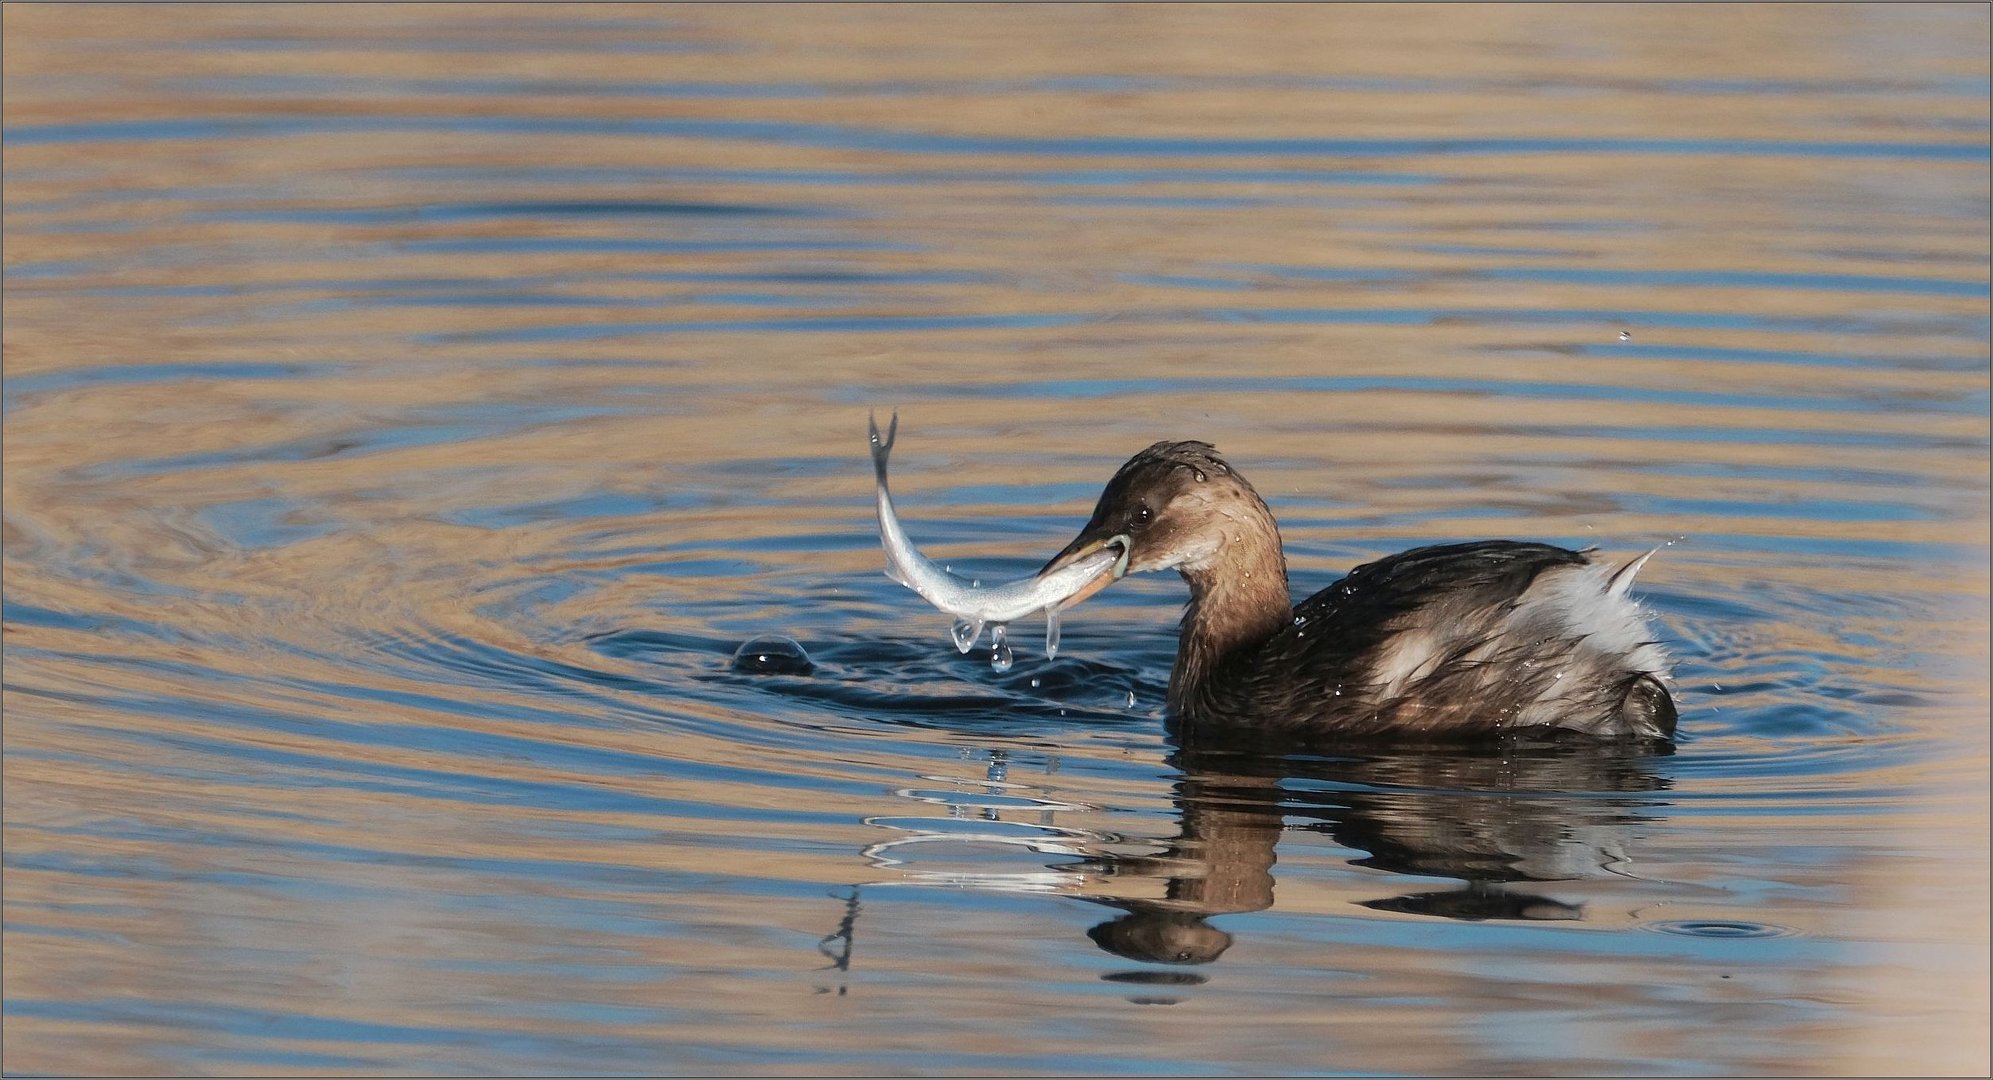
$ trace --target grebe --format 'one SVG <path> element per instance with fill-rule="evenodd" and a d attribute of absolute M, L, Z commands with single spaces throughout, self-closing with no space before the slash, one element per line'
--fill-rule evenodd
<path fill-rule="evenodd" d="M 1455 738 L 1530 728 L 1561 728 L 1599 735 L 1671 739 L 1676 723 L 1667 658 L 1627 589 L 1650 552 L 1615 568 L 1593 554 L 1543 544 L 1493 540 L 1417 548 L 1367 564 L 1297 605 L 1292 604 L 1276 520 L 1252 486 L 1205 442 L 1165 440 L 1135 455 L 1111 478 L 1080 535 L 1040 571 L 1052 574 L 1117 547 L 1125 563 L 1093 579 L 1064 605 L 1075 605 L 1126 573 L 1176 569 L 1191 587 L 1167 699 L 1173 722 L 1193 728 L 1331 735 Z"/>

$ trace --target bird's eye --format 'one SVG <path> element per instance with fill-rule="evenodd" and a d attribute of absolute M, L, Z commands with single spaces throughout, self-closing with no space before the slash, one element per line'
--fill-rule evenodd
<path fill-rule="evenodd" d="M 1144 504 L 1138 506 L 1132 518 L 1132 524 L 1136 526 L 1145 526 L 1150 523 L 1154 516 L 1152 508 Z"/>

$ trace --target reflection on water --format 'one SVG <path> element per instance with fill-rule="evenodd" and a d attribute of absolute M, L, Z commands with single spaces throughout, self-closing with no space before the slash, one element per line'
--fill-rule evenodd
<path fill-rule="evenodd" d="M 1454 886 L 1360 901 L 1375 910 L 1475 921 L 1487 919 L 1568 921 L 1582 918 L 1582 907 L 1512 884 L 1547 883 L 1611 872 L 1628 861 L 1629 831 L 1658 813 L 1665 801 L 1641 795 L 1670 787 L 1651 767 L 1657 750 L 1627 744 L 1573 743 L 1391 753 L 1344 759 L 1189 749 L 1173 754 L 1180 832 L 1159 856 L 1102 858 L 1107 877 L 1166 880 L 1162 899 L 1108 900 L 1129 914 L 1092 928 L 1088 935 L 1105 950 L 1133 959 L 1161 963 L 1207 963 L 1232 946 L 1231 936 L 1209 924 L 1210 916 L 1263 910 L 1274 905 L 1276 843 L 1289 827 L 1325 832 L 1343 847 L 1366 854 L 1350 864 L 1420 879 L 1456 879 Z"/>
<path fill-rule="evenodd" d="M 1411 888 L 1385 880 L 1387 895 L 1355 902 L 1372 910 L 1462 920 L 1579 921 L 1584 907 L 1546 894 L 1557 883 L 1613 874 L 1632 876 L 1634 837 L 1666 817 L 1669 750 L 1648 744 L 1530 737 L 1483 746 L 1394 751 L 1370 747 L 1358 756 L 1319 756 L 1295 746 L 1177 750 L 1169 756 L 1177 832 L 1141 854 L 1117 851 L 1118 838 L 1054 825 L 1055 812 L 1092 809 L 1030 796 L 1028 786 L 1009 783 L 1007 756 L 995 753 L 980 792 L 901 790 L 898 795 L 947 806 L 951 818 L 878 818 L 870 824 L 895 831 L 895 838 L 868 846 L 866 856 L 881 869 L 901 869 L 910 861 L 892 854 L 914 844 L 1007 845 L 1071 859 L 1032 871 L 993 872 L 980 879 L 957 872 L 920 870 L 909 880 L 923 884 L 1076 893 L 1125 913 L 1089 928 L 1086 935 L 1107 952 L 1142 962 L 1171 965 L 1210 963 L 1223 955 L 1235 939 L 1212 923 L 1212 917 L 1265 910 L 1275 903 L 1277 844 L 1296 830 L 1324 834 L 1354 855 L 1348 864 L 1446 888 Z M 1125 982 L 1203 983 L 1203 977 L 1147 972 L 1110 972 L 1101 978 Z M 1000 811 L 1036 811 L 1036 823 L 1003 819 Z M 849 949 L 852 917 L 833 936 Z"/>
<path fill-rule="evenodd" d="M 1438 20 L 1382 6 L 370 8 L 5 6 L 5 1063 L 12 1072 L 1751 1073 L 1986 1070 L 1987 12 L 1972 5 L 1467 7 Z M 895 405 L 922 436 L 894 476 L 922 550 L 984 581 L 1029 574 L 1072 535 L 1114 467 L 1157 438 L 1208 439 L 1250 475 L 1279 519 L 1298 596 L 1377 556 L 1430 542 L 1509 536 L 1629 556 L 1675 538 L 1638 587 L 1678 660 L 1682 736 L 1675 754 L 1561 745 L 1439 752 L 1174 746 L 1161 717 L 1182 583 L 1131 579 L 1070 614 L 1056 660 L 1022 648 L 1007 672 L 949 646 L 947 620 L 881 575 L 862 421 Z"/>

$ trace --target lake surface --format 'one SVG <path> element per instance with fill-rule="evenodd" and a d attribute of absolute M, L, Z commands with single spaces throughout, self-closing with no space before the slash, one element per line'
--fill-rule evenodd
<path fill-rule="evenodd" d="M 5 1066 L 12 1073 L 1985 1073 L 1987 1058 L 1988 18 L 1985 6 L 1497 7 L 5 7 Z M 1503 536 L 1656 556 L 1638 588 L 1677 661 L 1682 740 L 1671 756 L 1581 746 L 1468 752 L 1177 753 L 1161 716 L 1183 586 L 1174 576 L 1127 580 L 1070 614 L 1056 661 L 1021 622 L 1009 671 L 951 647 L 946 618 L 882 576 L 863 435 L 868 410 L 900 410 L 894 486 L 911 535 L 935 557 L 987 580 L 1027 574 L 1072 537 L 1118 464 L 1158 438 L 1209 439 L 1258 485 L 1281 522 L 1297 597 L 1376 557 L 1421 543 Z M 765 634 L 800 642 L 809 670 L 735 670 L 736 649 Z"/>

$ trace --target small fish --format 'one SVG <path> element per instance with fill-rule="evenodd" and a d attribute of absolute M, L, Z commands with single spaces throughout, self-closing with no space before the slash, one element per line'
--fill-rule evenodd
<path fill-rule="evenodd" d="M 1047 615 L 1046 655 L 1056 657 L 1059 640 L 1059 605 L 1068 600 L 1090 594 L 1126 572 L 1127 544 L 1120 544 L 1118 552 L 1108 547 L 1050 573 L 986 587 L 976 585 L 942 568 L 921 554 L 906 535 L 895 513 L 887 482 L 887 461 L 897 433 L 897 412 L 882 440 L 874 417 L 868 417 L 871 452 L 875 469 L 877 508 L 882 545 L 887 555 L 887 576 L 911 589 L 935 607 L 955 617 L 954 640 L 958 650 L 966 654 L 974 645 L 986 623 L 996 627 L 993 637 L 1002 652 L 1002 629 L 1006 623 L 1041 610 Z"/>

